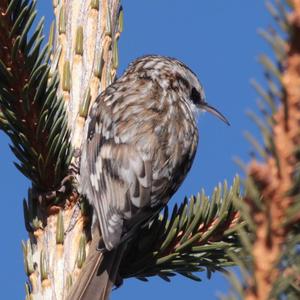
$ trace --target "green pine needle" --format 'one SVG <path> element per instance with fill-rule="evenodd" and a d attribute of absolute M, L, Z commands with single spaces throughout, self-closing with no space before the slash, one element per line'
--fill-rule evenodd
<path fill-rule="evenodd" d="M 51 46 L 47 44 L 41 49 L 44 39 L 43 33 L 44 21 L 43 17 L 33 30 L 32 26 L 37 16 L 36 1 L 12 0 L 7 7 L 0 7 L 7 13 L 0 16 L 0 20 L 4 31 L 0 39 L 1 45 L 5 46 L 0 53 L 0 128 L 8 134 L 12 141 L 12 149 L 19 162 L 15 164 L 19 170 L 32 181 L 35 186 L 41 191 L 46 191 L 55 189 L 66 174 L 71 157 L 71 147 L 69 141 L 69 133 L 66 120 L 67 116 L 62 99 L 57 97 L 58 81 L 57 72 L 52 71 L 50 79 L 50 56 Z"/>
<path fill-rule="evenodd" d="M 169 280 L 175 274 L 180 274 L 193 280 L 200 281 L 199 277 L 194 273 L 205 271 L 206 269 L 209 278 L 212 272 L 218 271 L 225 272 L 226 267 L 234 265 L 233 261 L 228 254 L 228 250 L 238 252 L 240 248 L 237 235 L 238 226 L 243 226 L 233 203 L 233 198 L 237 197 L 241 202 L 242 200 L 239 190 L 239 180 L 236 176 L 232 187 L 228 189 L 226 181 L 223 185 L 218 185 L 215 190 L 211 199 L 203 192 L 196 197 L 191 197 L 188 202 L 186 198 L 179 207 L 174 206 L 170 219 L 168 219 L 168 206 L 164 210 L 163 215 L 159 215 L 147 226 L 138 235 L 129 245 L 127 251 L 121 265 L 120 274 L 123 278 L 134 277 L 144 280 L 148 277 L 158 275 L 165 280 Z"/>

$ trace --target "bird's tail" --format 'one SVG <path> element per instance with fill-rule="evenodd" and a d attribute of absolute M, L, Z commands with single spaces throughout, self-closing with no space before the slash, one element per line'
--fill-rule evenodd
<path fill-rule="evenodd" d="M 93 240 L 90 246 L 89 253 L 80 274 L 67 297 L 67 300 L 105 300 L 109 299 L 109 295 L 118 275 L 118 271 L 123 252 L 124 246 L 120 245 L 118 248 L 108 252 L 102 252 L 97 250 L 99 239 L 99 233 L 95 233 L 93 236 Z"/>

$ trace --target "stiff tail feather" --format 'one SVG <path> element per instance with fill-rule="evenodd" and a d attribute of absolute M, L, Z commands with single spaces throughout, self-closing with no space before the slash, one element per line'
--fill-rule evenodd
<path fill-rule="evenodd" d="M 118 271 L 122 256 L 124 247 L 122 244 L 116 249 L 109 252 L 102 252 L 97 250 L 99 239 L 99 229 L 94 230 L 93 238 L 87 258 L 79 276 L 70 291 L 67 297 L 67 300 L 105 300 L 109 299 L 109 295 L 118 275 Z"/>

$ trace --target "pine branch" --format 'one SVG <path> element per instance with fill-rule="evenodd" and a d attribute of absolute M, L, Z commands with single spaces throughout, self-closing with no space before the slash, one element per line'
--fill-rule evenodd
<path fill-rule="evenodd" d="M 239 179 L 235 178 L 232 188 L 228 189 L 226 181 L 223 186 L 219 185 L 215 190 L 210 200 L 203 191 L 195 197 L 191 197 L 189 201 L 186 199 L 179 207 L 175 206 L 170 217 L 168 207 L 165 208 L 163 214 L 155 218 L 149 227 L 144 228 L 130 245 L 121 265 L 120 274 L 123 278 L 135 277 L 141 280 L 146 281 L 148 277 L 157 275 L 167 281 L 177 273 L 194 280 L 201 280 L 195 273 L 206 270 L 208 279 L 212 273 L 216 271 L 225 272 L 225 268 L 234 264 L 229 253 L 239 254 L 238 232 L 243 228 L 238 212 L 233 203 L 242 201 L 239 189 Z"/>
<path fill-rule="evenodd" d="M 7 1 L 1 0 L 0 5 L 0 77 L 1 81 L 0 90 L 0 106 L 1 112 L 0 119 L 1 129 L 5 131 L 11 139 L 12 143 L 11 149 L 20 162 L 15 164 L 20 171 L 31 180 L 34 186 L 41 191 L 48 191 L 58 187 L 62 179 L 66 175 L 71 156 L 71 152 L 64 103 L 56 94 L 59 82 L 57 72 L 50 73 L 49 60 L 52 48 L 47 44 L 42 48 L 44 39 L 43 32 L 44 20 L 40 19 L 31 36 L 27 36 L 36 17 L 36 1 L 25 1 L 15 0 Z"/>

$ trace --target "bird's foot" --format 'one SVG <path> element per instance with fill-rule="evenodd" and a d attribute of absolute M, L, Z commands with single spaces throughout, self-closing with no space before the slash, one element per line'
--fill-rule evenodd
<path fill-rule="evenodd" d="M 43 193 L 39 194 L 38 197 L 39 202 L 41 203 L 46 201 L 47 202 L 59 197 L 67 193 L 68 191 L 68 189 L 71 185 L 72 180 L 73 182 L 74 176 L 72 175 L 66 175 L 68 176 L 64 177 L 59 188 L 56 190 L 50 191 Z"/>

